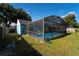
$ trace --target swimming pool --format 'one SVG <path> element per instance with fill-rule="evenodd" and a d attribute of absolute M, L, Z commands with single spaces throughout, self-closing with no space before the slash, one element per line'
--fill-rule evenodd
<path fill-rule="evenodd" d="M 43 33 L 39 34 L 33 34 L 33 37 L 35 37 L 47 39 L 51 39 L 62 35 L 62 33 L 58 32 L 51 32 L 47 33 L 44 33 L 44 36 Z"/>

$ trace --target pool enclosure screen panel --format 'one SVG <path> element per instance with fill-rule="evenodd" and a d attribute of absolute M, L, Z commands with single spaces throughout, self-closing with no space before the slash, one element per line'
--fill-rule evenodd
<path fill-rule="evenodd" d="M 44 19 L 44 30 L 45 34 L 47 32 L 64 32 L 66 29 L 65 24 L 63 19 L 57 16 L 51 16 Z"/>
<path fill-rule="evenodd" d="M 52 39 L 52 38 L 60 36 L 64 34 L 66 29 L 65 23 L 63 19 L 61 17 L 57 16 L 50 16 L 45 18 L 44 19 L 44 38 L 47 39 Z"/>
<path fill-rule="evenodd" d="M 28 24 L 27 27 L 29 29 L 26 30 L 27 32 L 28 33 L 34 37 L 35 37 L 43 38 L 44 31 L 43 30 L 44 26 L 42 25 L 44 24 L 43 21 L 44 20 L 38 20 L 40 21 L 33 22 Z"/>

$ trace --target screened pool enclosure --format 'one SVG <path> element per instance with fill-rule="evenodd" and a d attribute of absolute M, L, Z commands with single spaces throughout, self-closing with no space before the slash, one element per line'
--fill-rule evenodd
<path fill-rule="evenodd" d="M 42 28 L 44 28 L 43 24 L 44 24 L 43 20 L 39 20 L 39 21 L 28 23 L 26 29 L 27 27 L 26 32 L 26 33 L 34 37 L 40 38 L 44 38 L 44 29 Z"/>
<path fill-rule="evenodd" d="M 28 23 L 26 27 L 26 33 L 34 37 L 38 38 L 47 39 L 51 39 L 62 35 L 66 33 L 66 27 L 67 27 L 64 21 L 61 17 L 57 16 L 50 16 L 46 17 L 42 19 L 35 22 Z"/>

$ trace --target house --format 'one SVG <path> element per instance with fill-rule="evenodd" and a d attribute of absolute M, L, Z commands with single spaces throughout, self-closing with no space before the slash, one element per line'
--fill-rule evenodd
<path fill-rule="evenodd" d="M 18 34 L 21 35 L 25 34 L 26 32 L 26 28 L 27 30 L 26 25 L 26 24 L 30 22 L 31 21 L 27 21 L 23 19 L 17 19 L 16 29 Z"/>
<path fill-rule="evenodd" d="M 72 33 L 76 31 L 76 28 L 68 28 L 66 29 L 67 33 Z"/>
<path fill-rule="evenodd" d="M 45 39 L 50 39 L 61 36 L 65 34 L 66 34 L 67 25 L 66 24 L 62 18 L 58 16 L 52 15 L 53 16 L 49 16 L 34 22 L 27 21 L 22 19 L 17 19 L 17 23 L 16 28 L 17 26 L 17 32 L 19 35 L 28 34 L 34 37 Z"/>

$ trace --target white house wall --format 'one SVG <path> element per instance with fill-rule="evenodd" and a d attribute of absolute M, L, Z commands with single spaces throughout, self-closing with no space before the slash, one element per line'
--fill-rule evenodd
<path fill-rule="evenodd" d="M 19 20 L 17 20 L 17 27 L 16 25 L 17 29 L 17 32 L 20 36 L 21 34 L 21 25 Z"/>
<path fill-rule="evenodd" d="M 24 32 L 25 34 L 27 29 L 25 28 L 26 26 L 30 21 L 27 21 L 22 19 L 17 19 L 17 27 L 16 25 L 17 29 L 17 33 L 20 35 L 24 34 Z M 25 27 L 24 28 L 24 26 L 25 26 Z"/>

